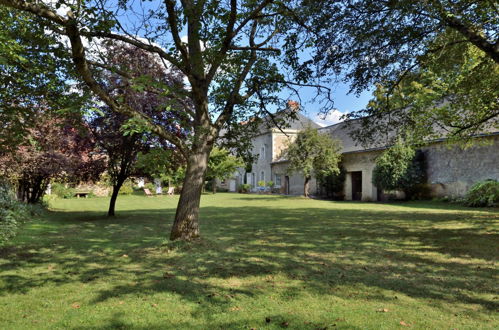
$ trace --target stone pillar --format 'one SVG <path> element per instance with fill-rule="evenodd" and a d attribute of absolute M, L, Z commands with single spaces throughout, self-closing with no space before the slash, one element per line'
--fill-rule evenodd
<path fill-rule="evenodd" d="M 376 201 L 377 199 L 377 191 L 376 187 L 372 184 L 372 168 L 368 168 L 362 171 L 362 201 Z"/>
<path fill-rule="evenodd" d="M 345 180 L 344 189 L 345 200 L 352 200 L 352 183 L 351 172 L 347 172 Z"/>

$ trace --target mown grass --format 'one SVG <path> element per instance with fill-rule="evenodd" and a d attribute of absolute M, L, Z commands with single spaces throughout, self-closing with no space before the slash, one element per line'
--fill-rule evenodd
<path fill-rule="evenodd" d="M 499 328 L 496 311 L 499 305 L 497 287 L 498 226 L 499 214 L 498 209 L 480 210 L 435 203 L 408 203 L 386 204 L 335 202 L 263 195 L 218 194 L 203 196 L 201 216 L 202 240 L 192 243 L 169 242 L 167 238 L 178 198 L 130 196 L 118 198 L 117 218 L 106 218 L 105 213 L 108 200 L 99 198 L 54 201 L 52 212 L 29 223 L 10 245 L 0 249 L 0 329 L 111 329 L 277 329 L 285 327 L 296 329 L 395 329 L 399 328 L 436 329 Z"/>

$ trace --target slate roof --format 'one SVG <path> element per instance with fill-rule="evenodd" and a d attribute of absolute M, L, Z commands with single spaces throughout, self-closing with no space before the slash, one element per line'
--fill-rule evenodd
<path fill-rule="evenodd" d="M 353 139 L 350 135 L 350 131 L 353 129 L 357 129 L 360 125 L 360 121 L 356 120 L 351 120 L 348 124 L 345 122 L 338 123 L 330 126 L 319 128 L 319 132 L 328 134 L 334 139 L 340 140 L 342 144 L 343 149 L 342 150 L 343 153 L 356 152 L 386 148 L 389 143 L 389 139 L 393 137 L 394 133 L 390 134 L 388 131 L 386 139 L 377 139 L 376 141 L 372 141 L 367 145 L 363 145 Z"/>
<path fill-rule="evenodd" d="M 391 145 L 394 137 L 396 136 L 396 131 L 395 129 L 383 132 L 384 136 L 378 136 L 376 140 L 370 142 L 366 145 L 360 143 L 354 140 L 350 135 L 350 131 L 360 128 L 361 120 L 355 119 L 348 122 L 343 122 L 320 128 L 319 131 L 323 133 L 328 133 L 332 138 L 340 140 L 343 146 L 342 153 L 348 153 L 369 151 L 385 149 Z M 479 133 L 474 135 L 476 137 L 496 135 L 499 135 L 499 130 L 494 128 L 493 126 L 488 126 Z M 445 138 L 447 131 L 439 127 L 435 127 L 436 132 L 440 133 L 440 137 L 427 142 L 440 142 L 446 140 Z"/>

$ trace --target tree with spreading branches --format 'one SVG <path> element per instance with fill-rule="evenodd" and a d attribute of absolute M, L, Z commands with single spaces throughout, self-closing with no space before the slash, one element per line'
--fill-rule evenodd
<path fill-rule="evenodd" d="M 104 169 L 104 160 L 96 153 L 95 145 L 88 127 L 79 114 L 61 116 L 53 113 L 50 109 L 40 107 L 32 110 L 32 115 L 35 124 L 23 130 L 23 139 L 17 141 L 15 146 L 0 154 L 0 175 L 10 180 L 17 187 L 17 194 L 20 201 L 32 204 L 39 202 L 45 193 L 47 187 L 52 180 L 75 182 L 96 180 Z"/>
<path fill-rule="evenodd" d="M 285 152 L 285 157 L 289 162 L 288 173 L 301 173 L 304 177 L 304 196 L 309 198 L 309 185 L 313 176 L 319 179 L 321 179 L 333 174 L 340 174 L 339 164 L 341 159 L 341 146 L 339 141 L 332 139 L 329 135 L 320 133 L 314 128 L 309 127 L 298 133 L 295 140 L 291 142 Z"/>
<path fill-rule="evenodd" d="M 33 14 L 41 20 L 48 33 L 54 34 L 67 41 L 69 56 L 79 77 L 93 93 L 113 111 L 130 117 L 135 126 L 173 144 L 186 159 L 187 165 L 183 186 L 170 236 L 172 240 L 178 239 L 189 240 L 199 236 L 199 204 L 209 156 L 222 128 L 228 128 L 252 117 L 262 117 L 283 104 L 282 90 L 289 86 L 290 94 L 302 87 L 315 87 L 318 93 L 329 97 L 330 90 L 323 87 L 308 62 L 304 64 L 299 55 L 313 46 L 308 40 L 309 29 L 304 25 L 301 13 L 302 1 L 260 0 L 173 0 L 130 2 L 125 0 L 116 2 L 101 0 L 87 2 L 74 1 L 37 2 L 18 0 L 0 0 L 0 5 Z M 166 67 L 178 69 L 185 77 L 187 88 L 176 88 L 147 79 L 135 78 L 131 80 L 140 88 L 155 89 L 174 104 L 181 104 L 184 117 L 179 126 L 188 132 L 187 139 L 169 130 L 145 113 L 138 111 L 119 95 L 110 94 L 98 80 L 97 73 L 104 69 L 127 77 L 127 73 L 109 64 L 99 53 L 100 44 L 110 40 L 120 41 L 148 52 Z M 176 107 L 165 105 L 163 111 L 178 111 Z"/>
<path fill-rule="evenodd" d="M 347 117 L 361 123 L 353 133 L 362 143 L 386 137 L 386 131 L 410 132 L 416 143 L 443 136 L 462 140 L 481 132 L 499 128 L 499 14 L 498 1 L 486 0 L 424 0 L 420 1 L 404 0 L 325 0 L 321 1 L 303 1 L 308 12 L 306 24 L 316 28 L 315 36 L 317 51 L 313 59 L 324 75 L 337 74 L 350 83 L 352 92 L 357 93 L 377 87 L 372 102 L 364 109 L 350 113 Z"/>
<path fill-rule="evenodd" d="M 132 84 L 133 78 L 151 81 L 171 87 L 177 86 L 181 89 L 183 76 L 177 71 L 173 70 L 166 71 L 164 66 L 154 56 L 139 48 L 131 46 L 121 42 L 111 42 L 106 44 L 102 54 L 106 59 L 106 63 L 111 64 L 118 70 L 126 72 L 126 77 L 114 72 L 102 71 L 99 80 L 101 84 L 108 94 L 118 96 L 137 112 L 146 114 L 165 129 L 178 134 L 182 134 L 179 128 L 179 105 L 170 103 L 155 87 L 146 88 L 143 84 Z M 137 172 L 136 165 L 139 153 L 143 154 L 154 148 L 172 149 L 174 147 L 159 139 L 154 135 L 144 131 L 134 123 L 132 118 L 123 114 L 111 111 L 107 105 L 103 105 L 94 114 L 90 123 L 98 147 L 107 157 L 107 172 L 109 176 L 112 189 L 108 212 L 108 216 L 114 216 L 116 202 L 120 189 L 128 178 Z M 172 107 L 171 111 L 162 111 L 165 106 Z M 172 110 L 175 106 L 177 111 Z"/>

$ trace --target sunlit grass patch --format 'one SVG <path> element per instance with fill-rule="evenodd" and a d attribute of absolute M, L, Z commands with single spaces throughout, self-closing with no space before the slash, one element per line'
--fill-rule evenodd
<path fill-rule="evenodd" d="M 202 197 L 201 224 L 202 239 L 195 242 L 171 242 L 167 239 L 178 197 L 119 196 L 116 218 L 106 218 L 105 213 L 108 200 L 99 198 L 55 201 L 52 212 L 28 224 L 10 245 L 0 249 L 0 328 L 11 329 L 95 329 L 99 328 L 162 329 L 292 328 L 296 329 L 339 328 L 357 329 L 430 328 L 499 328 L 497 317 L 498 209 L 478 210 L 445 204 L 416 202 L 388 204 L 321 201 L 279 196 L 232 194 L 207 194 Z"/>

